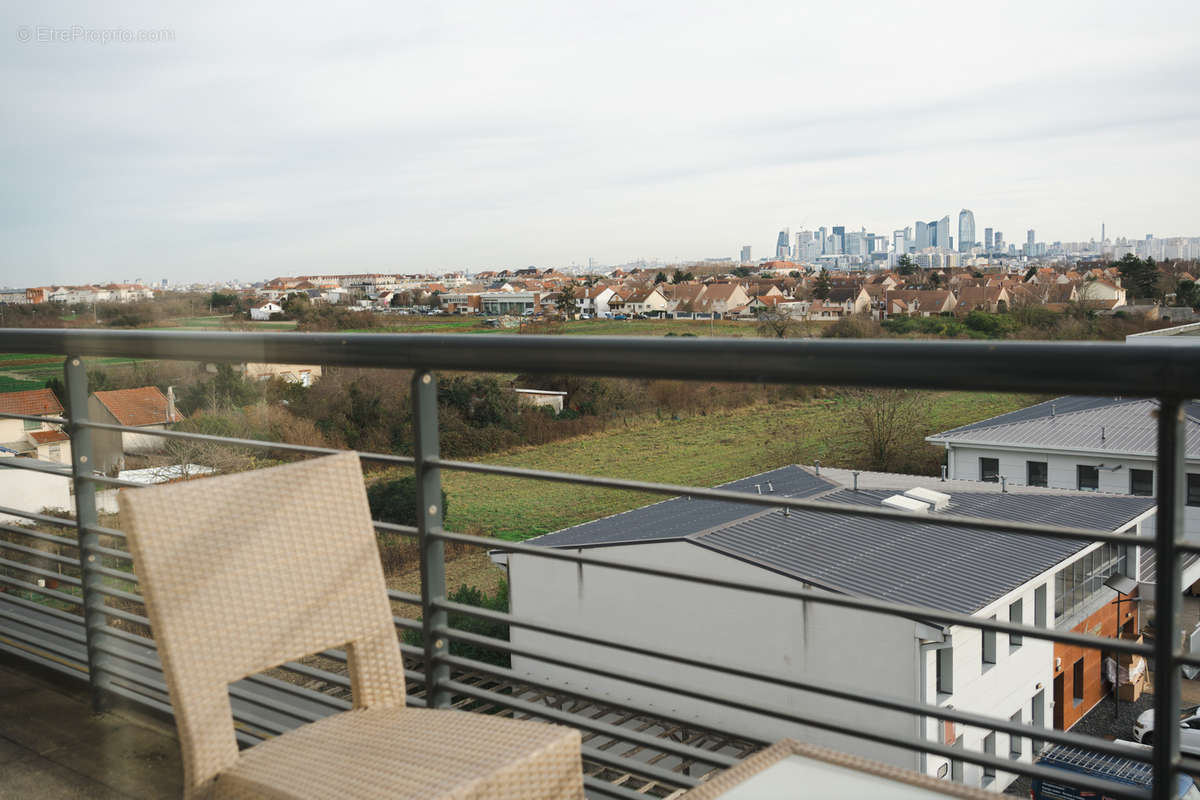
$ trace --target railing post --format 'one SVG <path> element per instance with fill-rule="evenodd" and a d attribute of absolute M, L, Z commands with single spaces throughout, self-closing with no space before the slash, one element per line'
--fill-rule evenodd
<path fill-rule="evenodd" d="M 1155 547 L 1156 557 L 1154 672 L 1154 707 L 1155 725 L 1153 746 L 1154 800 L 1165 800 L 1176 797 L 1175 774 L 1179 760 L 1180 730 L 1178 723 L 1181 703 L 1180 668 L 1175 652 L 1180 643 L 1180 602 L 1182 571 L 1177 545 L 1184 531 L 1185 465 L 1185 430 L 1182 404 L 1178 398 L 1161 398 L 1158 422 L 1158 482 Z"/>
<path fill-rule="evenodd" d="M 436 377 L 429 371 L 420 369 L 414 374 L 412 391 L 417 514 L 420 552 L 423 645 L 427 703 L 429 708 L 449 706 L 450 695 L 442 686 L 449 678 L 449 666 L 439 658 L 448 651 L 448 644 L 440 632 L 448 623 L 445 610 L 433 608 L 433 603 L 446 600 L 444 541 L 429 535 L 442 532 L 443 507 L 439 468 L 427 462 L 439 456 L 437 393 Z"/>
<path fill-rule="evenodd" d="M 84 624 L 93 710 L 98 713 L 108 709 L 108 699 L 103 688 L 102 673 L 106 670 L 108 657 L 97 648 L 107 636 L 107 618 L 104 595 L 95 590 L 104 580 L 97 568 L 102 566 L 101 557 L 95 550 L 100 544 L 94 528 L 98 523 L 95 493 L 96 485 L 90 478 L 94 467 L 92 430 L 79 424 L 88 420 L 88 382 L 86 369 L 80 356 L 69 356 L 65 362 L 64 375 L 67 398 L 68 433 L 70 441 L 77 533 L 82 587 Z"/>

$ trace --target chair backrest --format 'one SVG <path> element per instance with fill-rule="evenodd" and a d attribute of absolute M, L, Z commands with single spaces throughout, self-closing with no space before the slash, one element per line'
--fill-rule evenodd
<path fill-rule="evenodd" d="M 346 646 L 355 707 L 404 705 L 403 667 L 358 458 L 353 452 L 264 469 L 119 493 L 120 511 L 173 704 L 184 757 L 186 795 L 203 793 L 217 774 L 236 762 L 237 750 L 227 684 L 286 662 L 333 647 Z"/>

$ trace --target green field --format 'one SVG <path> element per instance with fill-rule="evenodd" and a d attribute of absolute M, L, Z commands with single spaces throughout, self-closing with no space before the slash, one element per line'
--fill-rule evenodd
<path fill-rule="evenodd" d="M 811 463 L 815 458 L 832 467 L 844 462 L 850 432 L 836 398 L 750 407 L 677 420 L 647 420 L 574 439 L 482 458 L 496 464 L 661 482 L 711 486 L 792 463 Z M 470 473 L 442 471 L 449 508 L 447 524 L 451 530 L 468 531 L 518 540 L 653 502 L 662 497 L 647 494 Z M 1020 408 L 1042 399 L 1028 395 L 958 392 L 933 394 L 922 423 L 923 435 Z"/>

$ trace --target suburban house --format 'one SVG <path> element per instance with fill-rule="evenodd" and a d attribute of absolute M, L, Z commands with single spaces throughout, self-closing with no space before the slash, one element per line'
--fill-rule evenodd
<path fill-rule="evenodd" d="M 257 362 L 250 362 L 239 364 L 232 364 L 234 371 L 242 373 L 248 380 L 266 381 L 276 377 L 289 383 L 297 383 L 305 387 L 310 387 L 322 374 L 322 367 L 318 365 L 303 365 Z M 217 364 L 209 363 L 204 366 L 207 373 L 216 374 L 218 370 Z"/>
<path fill-rule="evenodd" d="M 94 392 L 89 399 L 88 414 L 94 421 L 153 430 L 163 430 L 185 418 L 175 407 L 173 391 L 169 388 L 166 396 L 154 385 L 138 388 Z M 107 474 L 125 468 L 125 454 L 153 452 L 162 449 L 163 437 L 124 431 L 94 430 L 93 435 L 94 469 Z"/>
<path fill-rule="evenodd" d="M 750 301 L 750 297 L 742 286 L 737 283 L 714 283 L 706 285 L 696 304 L 696 312 L 705 312 L 717 316 L 722 316 L 730 312 L 737 307 L 746 305 Z"/>
<path fill-rule="evenodd" d="M 24 456 L 64 464 L 70 464 L 70 444 L 68 436 L 58 424 L 34 420 L 2 419 L 0 423 L 0 457 Z M 61 417 L 64 410 L 56 395 L 49 388 L 0 393 L 0 412 L 42 417 Z"/>
<path fill-rule="evenodd" d="M 573 291 L 576 300 L 579 313 L 589 315 L 596 318 L 602 318 L 612 313 L 609 304 L 610 300 L 615 299 L 620 300 L 612 288 L 605 286 L 576 286 Z"/>
<path fill-rule="evenodd" d="M 662 316 L 668 309 L 671 304 L 657 285 L 648 288 L 636 290 L 625 297 L 624 310 L 629 313 L 653 316 Z"/>
<path fill-rule="evenodd" d="M 563 391 L 520 388 L 511 389 L 517 396 L 518 402 L 526 405 L 547 407 L 557 413 L 562 412 L 567 392 Z"/>
<path fill-rule="evenodd" d="M 1032 761 L 1041 743 L 999 732 L 952 724 L 837 697 L 831 690 L 882 695 L 1043 726 L 1069 727 L 1102 697 L 1100 652 L 1077 653 L 1053 643 L 905 616 L 871 612 L 515 553 L 493 556 L 509 568 L 512 613 L 547 627 L 586 632 L 588 636 L 812 684 L 813 689 L 782 688 L 772 680 L 730 682 L 702 666 L 677 663 L 516 626 L 509 632 L 515 645 L 530 652 L 552 652 L 574 664 L 590 664 L 626 677 L 671 675 L 669 685 L 654 688 L 514 654 L 511 669 L 535 683 L 563 686 L 718 729 L 769 741 L 790 737 L 999 791 L 1016 776 L 828 731 L 814 720 Z M 930 523 L 939 514 L 1053 524 L 1067 522 L 1132 535 L 1154 518 L 1153 500 L 1026 487 L 1004 492 L 998 485 L 915 476 L 845 472 L 789 466 L 725 484 L 724 490 L 869 507 L 904 508 L 912 519 L 871 518 L 678 497 L 528 540 L 537 547 L 595 551 L 597 557 L 644 566 L 661 566 L 769 588 L 869 598 L 1050 628 L 1071 627 L 1096 618 L 1103 635 L 1116 635 L 1118 622 L 1137 628 L 1133 604 L 1124 605 L 1127 619 L 1117 621 L 1104 578 L 1140 568 L 1136 548 Z M 807 719 L 804 724 L 747 712 L 707 699 L 714 695 L 769 704 Z"/>
<path fill-rule="evenodd" d="M 831 288 L 825 301 L 825 305 L 839 305 L 843 307 L 845 314 L 866 313 L 870 310 L 872 302 L 870 295 L 862 286 L 851 288 Z"/>
<path fill-rule="evenodd" d="M 990 285 L 986 286 L 965 286 L 959 289 L 957 294 L 956 311 L 963 313 L 974 311 L 983 311 L 994 313 L 1007 309 L 1011 304 L 1011 298 L 1006 288 L 1001 285 Z"/>
<path fill-rule="evenodd" d="M 272 315 L 282 313 L 283 309 L 279 304 L 273 301 L 269 301 L 259 306 L 250 309 L 250 320 L 265 321 L 270 319 Z"/>

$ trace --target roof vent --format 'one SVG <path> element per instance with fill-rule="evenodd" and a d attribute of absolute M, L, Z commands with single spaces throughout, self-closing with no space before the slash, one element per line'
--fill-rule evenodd
<path fill-rule="evenodd" d="M 902 495 L 893 495 L 880 502 L 883 506 L 913 513 L 926 513 L 930 510 L 930 505 L 924 502 Z"/>
<path fill-rule="evenodd" d="M 917 487 L 904 492 L 905 497 L 917 500 L 932 506 L 934 510 L 940 511 L 947 508 L 951 500 L 951 495 L 926 488 Z"/>

